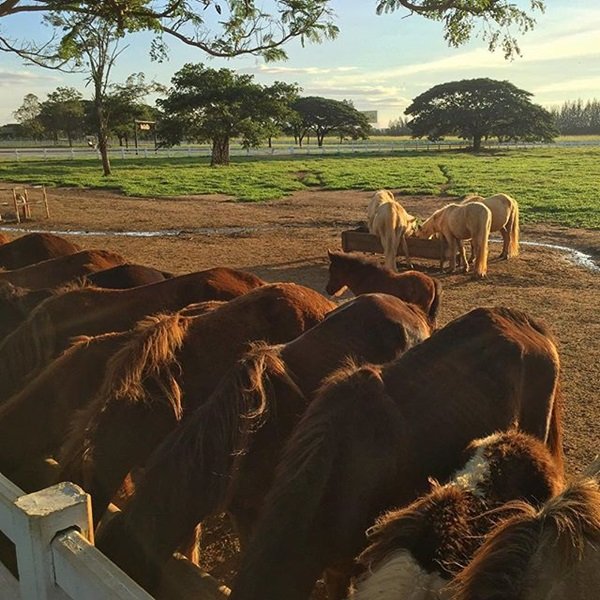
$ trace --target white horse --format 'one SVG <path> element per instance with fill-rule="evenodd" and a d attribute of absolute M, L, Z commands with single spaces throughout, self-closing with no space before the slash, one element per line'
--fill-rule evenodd
<path fill-rule="evenodd" d="M 466 204 L 449 204 L 436 211 L 417 229 L 416 236 L 422 238 L 429 238 L 438 233 L 443 236 L 448 245 L 450 254 L 450 269 L 453 273 L 456 269 L 456 254 L 460 251 L 461 261 L 466 273 L 469 269 L 464 246 L 460 240 L 471 239 L 473 254 L 475 261 L 475 277 L 485 277 L 487 271 L 488 241 L 492 217 L 490 209 L 480 202 L 470 202 Z"/>
<path fill-rule="evenodd" d="M 372 195 L 367 211 L 367 220 L 369 232 L 379 238 L 384 251 L 385 261 L 386 266 L 396 272 L 396 257 L 398 248 L 401 243 L 409 268 L 413 268 L 408 249 L 406 237 L 414 231 L 416 223 L 416 217 L 412 216 L 396 201 L 392 192 L 385 190 L 379 190 Z"/>
<path fill-rule="evenodd" d="M 514 257 L 519 254 L 519 208 L 516 200 L 504 193 L 499 193 L 486 198 L 478 195 L 468 195 L 461 203 L 479 202 L 485 205 L 491 210 L 492 217 L 490 232 L 500 231 L 503 239 L 503 248 L 499 258 L 506 259 Z"/>

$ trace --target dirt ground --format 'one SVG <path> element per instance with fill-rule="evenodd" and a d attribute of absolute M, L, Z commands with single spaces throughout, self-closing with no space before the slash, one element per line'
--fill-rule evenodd
<path fill-rule="evenodd" d="M 88 248 L 106 248 L 120 253 L 132 261 L 180 273 L 217 266 L 228 266 L 246 269 L 269 281 L 293 281 L 323 292 L 327 276 L 326 250 L 340 248 L 340 232 L 364 222 L 369 193 L 351 191 L 329 192 L 314 190 L 297 193 L 283 200 L 261 203 L 237 203 L 225 197 L 208 196 L 167 199 L 141 199 L 77 189 L 49 189 L 51 220 L 46 220 L 34 209 L 34 220 L 24 225 L 27 230 L 45 229 L 60 232 L 87 232 L 91 235 L 74 234 L 70 238 Z M 440 277 L 444 290 L 440 321 L 442 325 L 476 306 L 504 305 L 525 310 L 548 323 L 558 339 L 562 364 L 562 383 L 565 400 L 565 448 L 569 469 L 574 472 L 586 465 L 600 450 L 600 400 L 598 390 L 600 382 L 600 272 L 575 264 L 565 253 L 546 248 L 523 246 L 521 256 L 508 262 L 490 261 L 487 280 L 474 282 L 468 276 L 439 274 L 435 262 L 416 258 L 415 267 Z M 522 241 L 559 243 L 585 252 L 600 266 L 600 232 L 538 225 L 522 227 Z M 402 197 L 401 202 L 409 212 L 424 217 L 447 202 L 448 198 L 420 197 Z M 134 237 L 121 234 L 128 232 L 164 232 L 156 237 Z M 1 200 L 8 200 L 7 183 L 0 186 Z M 497 256 L 501 244 L 491 244 L 490 256 Z M 5 220 L 0 226 L 14 227 Z"/>

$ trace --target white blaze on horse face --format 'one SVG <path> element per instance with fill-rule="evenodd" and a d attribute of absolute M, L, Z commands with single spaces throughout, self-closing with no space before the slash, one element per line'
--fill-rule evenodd
<path fill-rule="evenodd" d="M 392 554 L 367 577 L 359 582 L 349 600 L 446 600 L 451 597 L 442 589 L 449 583 L 436 573 L 429 573 L 420 566 L 408 550 L 400 550 Z"/>

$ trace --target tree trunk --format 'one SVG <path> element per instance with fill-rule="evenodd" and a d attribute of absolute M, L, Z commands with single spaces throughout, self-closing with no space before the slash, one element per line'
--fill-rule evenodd
<path fill-rule="evenodd" d="M 324 134 L 321 134 L 317 133 L 317 137 L 318 147 L 322 147 L 323 146 Z"/>
<path fill-rule="evenodd" d="M 229 136 L 224 136 L 222 137 L 218 137 L 213 139 L 211 161 L 211 166 L 220 165 L 229 165 Z"/>
<path fill-rule="evenodd" d="M 481 150 L 481 146 L 482 136 L 481 134 L 477 134 L 473 136 L 473 150 L 474 152 L 478 152 Z"/>
<path fill-rule="evenodd" d="M 69 145 L 70 148 L 72 148 L 73 144 L 72 136 L 70 131 L 66 131 Z"/>
<path fill-rule="evenodd" d="M 271 148 L 272 148 L 272 138 L 270 135 L 268 138 L 268 147 Z"/>

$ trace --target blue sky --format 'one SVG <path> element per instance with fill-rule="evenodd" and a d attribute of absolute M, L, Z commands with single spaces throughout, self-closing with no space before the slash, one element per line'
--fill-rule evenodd
<path fill-rule="evenodd" d="M 508 80 L 534 94 L 533 101 L 548 107 L 568 100 L 600 98 L 600 2 L 596 0 L 547 0 L 547 12 L 538 16 L 536 29 L 518 38 L 523 56 L 512 61 L 505 61 L 501 52 L 489 53 L 484 41 L 476 38 L 459 49 L 449 48 L 443 41 L 441 24 L 401 13 L 375 16 L 374 3 L 354 0 L 332 0 L 331 5 L 336 12 L 341 34 L 336 40 L 303 48 L 297 41 L 286 46 L 290 58 L 284 62 L 266 64 L 258 57 L 243 57 L 227 61 L 208 58 L 198 50 L 170 39 L 170 58 L 168 62 L 154 64 L 149 57 L 149 37 L 147 33 L 130 36 L 124 42 L 130 45 L 121 56 L 113 75 L 114 82 L 123 82 L 130 73 L 144 71 L 147 77 L 167 84 L 174 72 L 187 62 L 203 62 L 215 68 L 223 66 L 253 74 L 260 83 L 269 84 L 277 80 L 296 82 L 303 88 L 303 94 L 352 100 L 359 110 L 379 110 L 379 126 L 386 126 L 390 120 L 399 117 L 412 98 L 435 84 L 453 80 L 480 77 Z M 16 57 L 0 53 L 0 124 L 14 121 L 12 114 L 27 93 L 35 93 L 42 100 L 58 86 L 75 86 L 88 98 L 91 93 L 81 74 L 65 74 L 25 65 Z M 0 28 L 13 37 L 38 36 L 43 30 L 36 14 L 1 19 Z M 522 6 L 528 2 L 516 0 Z"/>

